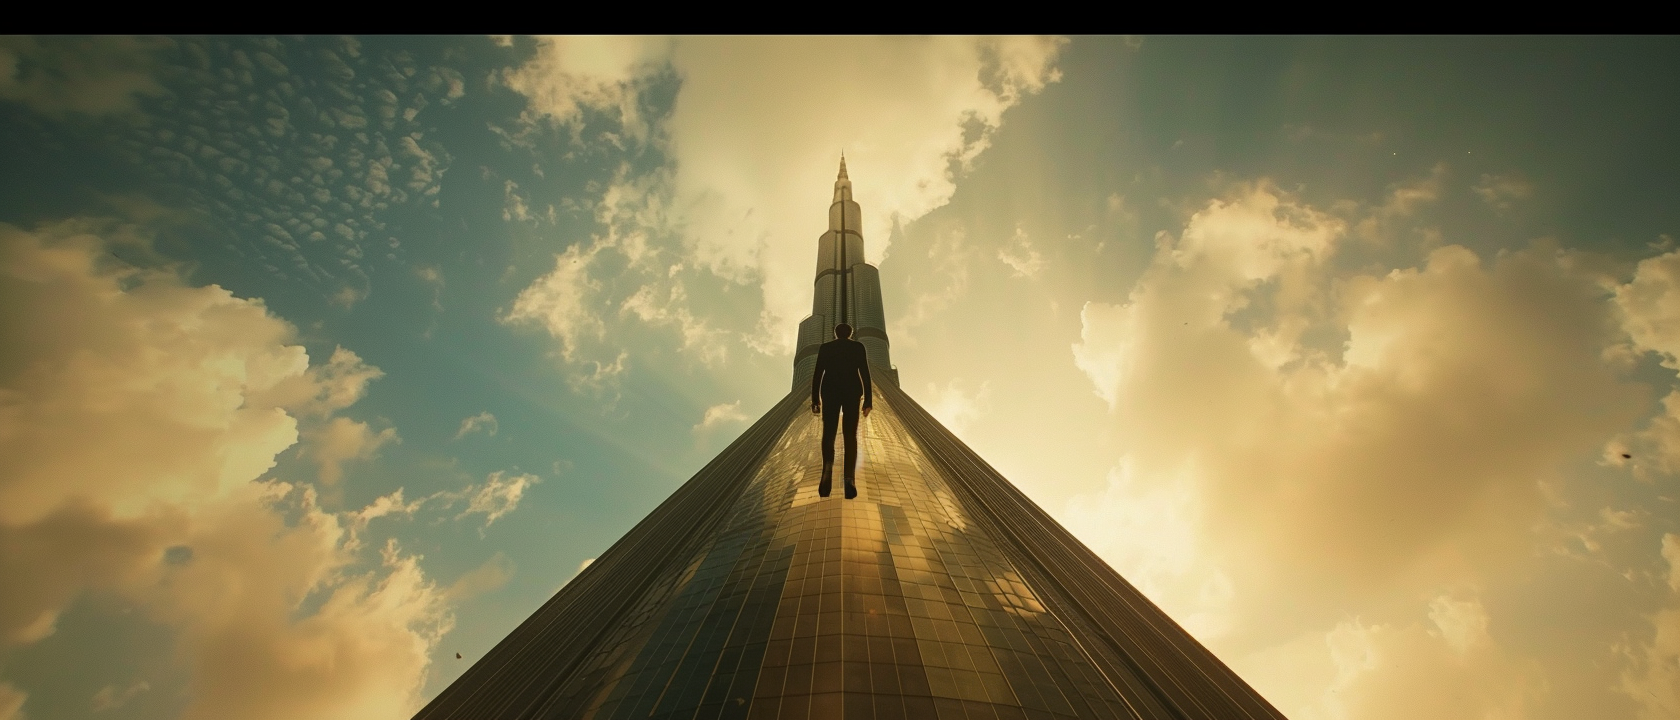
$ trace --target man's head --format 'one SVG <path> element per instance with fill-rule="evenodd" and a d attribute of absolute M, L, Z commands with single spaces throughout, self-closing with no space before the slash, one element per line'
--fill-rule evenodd
<path fill-rule="evenodd" d="M 850 337 L 854 329 L 848 324 L 842 323 L 835 326 L 834 331 L 835 337 L 841 339 L 846 339 Z"/>

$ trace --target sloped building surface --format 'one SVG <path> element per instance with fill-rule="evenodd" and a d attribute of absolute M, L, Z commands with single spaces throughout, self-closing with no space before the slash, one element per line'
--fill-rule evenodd
<path fill-rule="evenodd" d="M 941 718 L 1135 718 L 1179 720 L 1281 718 L 1265 700 L 892 383 L 878 383 L 874 412 L 861 423 L 860 496 L 818 498 L 820 421 L 808 412 L 809 387 L 796 389 L 417 715 L 422 720 L 562 718 Z"/>

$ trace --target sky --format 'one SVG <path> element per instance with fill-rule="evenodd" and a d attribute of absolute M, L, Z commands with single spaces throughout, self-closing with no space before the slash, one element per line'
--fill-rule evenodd
<path fill-rule="evenodd" d="M 521 37 L 0 38 L 0 718 L 407 718 L 784 395 L 838 158 L 846 153 L 903 388 L 1295 720 L 1680 718 L 1680 251 L 1680 41 L 1665 38 L 1091 37 L 1061 38 L 541 38 Z"/>

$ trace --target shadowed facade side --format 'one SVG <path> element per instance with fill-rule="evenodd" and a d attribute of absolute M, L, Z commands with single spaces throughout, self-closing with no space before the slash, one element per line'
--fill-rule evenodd
<path fill-rule="evenodd" d="M 817 497 L 820 422 L 809 414 L 796 360 L 794 390 L 415 716 L 424 720 L 571 718 L 967 718 L 1271 719 L 1283 717 L 1228 668 L 891 382 L 878 382 L 875 412 L 861 422 L 857 500 Z M 847 316 L 857 289 L 834 283 L 847 307 L 825 322 Z M 835 201 L 844 214 L 851 191 L 843 169 Z M 891 369 L 876 364 L 871 373 L 885 378 Z M 878 356 L 885 360 L 884 327 Z"/>

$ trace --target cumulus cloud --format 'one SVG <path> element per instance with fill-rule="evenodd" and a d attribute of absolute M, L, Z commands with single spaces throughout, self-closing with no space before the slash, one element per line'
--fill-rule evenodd
<path fill-rule="evenodd" d="M 1633 356 L 1645 353 L 1654 353 L 1663 367 L 1680 370 L 1680 250 L 1640 260 L 1632 280 L 1615 288 L 1615 304 L 1621 315 L 1621 325 L 1627 334 L 1628 342 L 1611 354 Z M 1654 458 L 1653 462 L 1640 464 L 1637 468 L 1642 476 L 1647 467 L 1670 475 L 1680 471 L 1680 391 L 1673 391 L 1662 400 L 1663 410 L 1640 431 L 1613 443 L 1617 449 L 1611 454 L 1613 464 L 1623 464 L 1618 456 L 1630 446 L 1639 446 L 1640 455 Z"/>
<path fill-rule="evenodd" d="M 167 582 L 151 585 L 145 595 L 155 617 L 178 628 L 194 679 L 194 693 L 183 718 L 402 717 L 415 710 L 431 646 L 452 626 L 442 591 L 423 576 L 415 556 L 402 554 L 393 541 L 382 547 L 378 569 L 362 572 L 349 571 L 357 545 L 337 516 L 319 509 L 309 489 L 256 486 L 267 502 L 231 504 L 203 518 L 187 541 L 194 550 L 191 562 L 167 569 Z M 288 526 L 272 508 L 284 504 L 302 515 L 301 522 Z M 298 605 L 311 595 L 325 599 L 317 610 L 298 618 Z"/>
<path fill-rule="evenodd" d="M 495 436 L 499 430 L 499 425 L 496 416 L 485 410 L 477 415 L 464 418 L 454 438 L 458 440 L 474 432 L 482 432 L 489 436 Z"/>
<path fill-rule="evenodd" d="M 291 326 L 269 315 L 260 303 L 237 298 L 219 287 L 187 287 L 168 272 L 115 266 L 88 223 L 66 223 L 31 232 L 0 224 L 0 277 L 11 289 L 3 327 L 9 338 L 0 366 L 4 383 L 0 404 L 0 522 L 24 524 L 41 518 L 77 496 L 101 497 L 119 511 L 133 513 L 152 501 L 212 497 L 238 487 L 271 468 L 275 454 L 297 441 L 296 421 L 286 412 L 287 406 L 344 399 L 310 384 L 308 357 L 302 347 L 289 344 Z"/>
<path fill-rule="evenodd" d="M 1408 622 L 1375 623 L 1356 618 L 1339 621 L 1329 632 L 1309 632 L 1239 663 L 1238 670 L 1285 715 L 1296 720 L 1380 720 L 1422 717 L 1471 720 L 1518 720 L 1529 717 L 1542 705 L 1547 683 L 1538 664 L 1503 649 L 1487 631 L 1487 614 L 1478 598 L 1441 595 L 1428 602 L 1424 618 Z"/>
<path fill-rule="evenodd" d="M 536 58 L 507 74 L 509 85 L 528 95 L 533 113 L 570 124 L 591 108 L 621 117 L 627 137 L 643 137 L 645 125 L 634 98 L 650 77 L 672 72 L 681 82 L 674 106 L 647 137 L 667 152 L 671 164 L 646 176 L 657 179 L 652 194 L 669 213 L 643 216 L 651 236 L 677 254 L 675 260 L 731 281 L 758 284 L 763 301 L 758 326 L 738 332 L 746 345 L 772 354 L 792 351 L 790 327 L 808 310 L 810 244 L 823 229 L 822 216 L 842 148 L 850 160 L 858 200 L 866 207 L 864 231 L 872 260 L 885 256 L 894 225 L 912 221 L 950 200 L 957 178 L 989 144 L 1007 109 L 1059 79 L 1055 64 L 1064 40 L 1043 38 L 806 38 L 730 38 L 541 40 Z M 576 302 L 597 288 L 589 278 L 574 275 L 570 263 L 588 259 L 574 246 L 551 274 L 536 281 L 511 317 L 541 319 L 566 349 L 596 327 L 583 321 L 590 307 Z M 717 343 L 693 343 L 685 335 L 685 349 L 705 353 Z"/>
<path fill-rule="evenodd" d="M 271 315 L 260 301 L 238 298 L 218 286 L 193 287 L 169 269 L 130 267 L 108 254 L 106 237 L 126 234 L 106 223 L 78 220 L 26 230 L 0 224 L 0 291 L 7 299 L 0 320 L 0 644 L 28 644 L 53 633 L 59 615 L 81 594 L 99 590 L 127 597 L 152 621 L 171 629 L 192 688 L 183 718 L 405 717 L 416 704 L 430 647 L 451 622 L 440 591 L 421 573 L 415 557 L 387 544 L 374 570 L 352 570 L 361 559 L 360 525 L 318 507 L 313 490 L 263 480 L 279 453 L 298 442 L 298 417 L 321 418 L 355 401 L 378 372 L 341 348 L 326 363 L 312 365 L 289 324 Z M 23 696 L 9 685 L 0 707 Z M 105 699 L 120 704 L 126 689 Z"/>
<path fill-rule="evenodd" d="M 1484 260 L 1461 246 L 1438 247 L 1421 267 L 1339 277 L 1327 262 L 1346 231 L 1342 222 L 1263 184 L 1240 188 L 1192 215 L 1180 237 L 1160 236 L 1153 262 L 1124 304 L 1087 303 L 1072 358 L 1112 410 L 1123 455 L 1106 494 L 1074 514 L 1076 529 L 1126 575 L 1157 586 L 1156 598 L 1172 609 L 1227 615 L 1208 625 L 1274 633 L 1291 623 L 1314 624 L 1359 598 L 1399 587 L 1418 589 L 1464 580 L 1467 574 L 1525 554 L 1531 527 L 1545 510 L 1542 483 L 1554 480 L 1563 462 L 1595 448 L 1633 420 L 1644 407 L 1637 386 L 1622 380 L 1601 355 L 1619 333 L 1601 278 L 1581 270 L 1569 254 L 1542 245 Z M 1147 518 L 1104 524 L 1134 502 L 1149 504 L 1194 529 L 1195 553 L 1157 539 Z M 1277 593 L 1314 596 L 1262 631 L 1236 615 L 1276 601 Z M 1233 591 L 1246 597 L 1240 607 L 1217 599 Z"/>
<path fill-rule="evenodd" d="M 1330 717 L 1378 720 L 1427 717 L 1455 720 L 1521 719 L 1541 683 L 1535 667 L 1502 651 L 1486 633 L 1487 617 L 1478 600 L 1456 600 L 1443 595 L 1430 603 L 1429 623 L 1405 626 L 1369 625 L 1356 620 L 1339 624 L 1326 638 L 1338 674 L 1322 703 Z"/>
<path fill-rule="evenodd" d="M 1653 634 L 1650 641 L 1635 649 L 1624 649 L 1629 664 L 1621 678 L 1621 690 L 1639 704 L 1641 720 L 1655 720 L 1673 717 L 1680 708 L 1680 536 L 1668 532 L 1661 538 L 1661 554 L 1667 565 L 1667 585 L 1669 592 L 1666 606 L 1650 618 Z"/>

